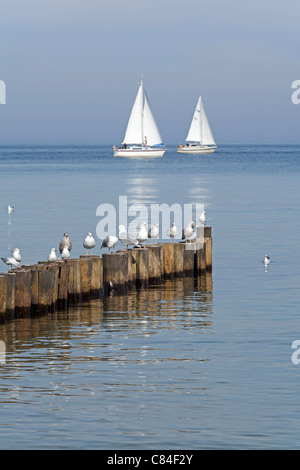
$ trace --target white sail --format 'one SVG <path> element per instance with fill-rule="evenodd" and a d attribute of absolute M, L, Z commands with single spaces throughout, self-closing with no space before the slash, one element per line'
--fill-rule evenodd
<path fill-rule="evenodd" d="M 146 92 L 145 91 L 144 100 L 143 125 L 144 139 L 146 136 L 147 140 L 147 145 L 150 146 L 154 146 L 162 143 L 162 138 L 155 120 L 150 107 Z"/>
<path fill-rule="evenodd" d="M 201 102 L 201 109 L 200 113 L 201 117 L 201 121 L 202 137 L 201 135 L 202 140 L 201 141 L 202 145 L 215 145 L 215 141 L 209 124 L 204 108 L 202 100 Z"/>
<path fill-rule="evenodd" d="M 202 100 L 201 97 L 200 97 L 197 103 L 192 120 L 186 140 L 188 142 L 201 142 L 201 114 L 200 116 L 201 108 L 201 104 Z"/>
<path fill-rule="evenodd" d="M 193 117 L 188 134 L 186 140 L 188 142 L 196 142 L 202 145 L 215 145 L 215 142 L 204 108 L 201 96 L 197 103 Z"/>
<path fill-rule="evenodd" d="M 142 119 L 143 113 L 143 84 L 141 81 L 138 91 L 131 113 L 128 123 L 124 138 L 123 143 L 130 144 L 143 144 L 143 123 Z"/>

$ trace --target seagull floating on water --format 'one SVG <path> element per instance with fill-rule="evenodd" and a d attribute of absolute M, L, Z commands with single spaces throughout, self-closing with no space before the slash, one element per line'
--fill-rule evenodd
<path fill-rule="evenodd" d="M 16 259 L 12 256 L 13 257 L 1 258 L 1 259 L 9 268 L 9 266 L 13 267 L 11 266 L 19 267 L 19 262 L 15 260 Z"/>
<path fill-rule="evenodd" d="M 14 206 L 8 205 L 8 214 L 12 213 L 14 210 Z"/>
<path fill-rule="evenodd" d="M 102 243 L 101 248 L 108 248 L 110 253 L 110 251 L 113 247 L 114 248 L 118 241 L 118 238 L 115 236 L 109 236 L 105 238 Z"/>
<path fill-rule="evenodd" d="M 95 241 L 92 235 L 93 234 L 89 232 L 86 237 L 83 243 L 84 248 L 86 248 L 87 252 L 90 248 L 92 255 L 92 250 L 95 246 Z"/>
<path fill-rule="evenodd" d="M 267 255 L 265 255 L 264 262 L 265 266 L 269 265 L 271 261 L 269 256 Z"/>
<path fill-rule="evenodd" d="M 55 262 L 57 259 L 56 253 L 56 249 L 54 248 L 52 248 L 50 253 L 47 259 L 49 263 L 50 262 Z"/>
<path fill-rule="evenodd" d="M 59 245 L 59 250 L 62 255 L 62 253 L 64 248 L 66 245 L 69 251 L 70 252 L 72 248 L 72 244 L 69 237 L 68 233 L 64 233 L 63 239 L 61 241 Z"/>
<path fill-rule="evenodd" d="M 188 239 L 188 238 L 192 237 L 194 233 L 194 229 L 195 223 L 194 221 L 189 221 L 191 222 L 188 222 L 182 231 L 182 240 Z"/>
<path fill-rule="evenodd" d="M 146 241 L 148 237 L 148 233 L 146 227 L 146 222 L 143 222 L 140 227 L 140 229 L 138 233 L 137 239 L 140 244 L 144 244 L 145 247 L 145 241 Z"/>
<path fill-rule="evenodd" d="M 174 239 L 176 236 L 178 232 L 175 222 L 173 222 L 171 227 L 170 227 L 168 231 L 168 235 L 169 237 Z"/>
<path fill-rule="evenodd" d="M 156 225 L 155 223 L 151 229 L 149 229 L 148 234 L 148 238 L 153 239 L 155 239 L 159 237 L 159 226 L 156 222 Z"/>
<path fill-rule="evenodd" d="M 131 235 L 126 232 L 126 229 L 124 225 L 119 225 L 119 239 L 122 244 L 127 248 L 130 246 L 139 247 L 139 243 L 137 239 L 136 239 Z"/>
<path fill-rule="evenodd" d="M 21 257 L 20 250 L 18 248 L 14 248 L 16 249 L 12 250 L 13 256 L 16 261 L 20 263 L 22 258 Z"/>
<path fill-rule="evenodd" d="M 203 210 L 199 217 L 200 222 L 204 225 L 206 224 L 206 212 Z"/>

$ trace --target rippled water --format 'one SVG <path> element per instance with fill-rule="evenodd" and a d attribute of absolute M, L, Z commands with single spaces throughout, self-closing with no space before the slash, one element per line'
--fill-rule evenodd
<path fill-rule="evenodd" d="M 0 323 L 0 339 L 6 347 L 0 358 L 0 449 L 27 449 L 176 449 L 231 448 L 299 448 L 297 436 L 300 411 L 298 392 L 300 367 L 291 362 L 292 342 L 299 339 L 300 264 L 299 246 L 300 146 L 221 146 L 214 155 L 179 157 L 171 145 L 163 159 L 149 161 L 114 159 L 110 147 L 0 147 L 0 249 L 3 257 L 16 245 L 22 250 L 24 265 L 46 258 L 51 247 L 57 245 L 64 230 L 69 232 L 73 242 L 73 257 L 82 254 L 82 241 L 87 231 L 96 231 L 98 205 L 104 202 L 118 205 L 119 195 L 127 195 L 130 203 L 205 203 L 209 223 L 213 228 L 213 274 L 205 279 L 179 279 L 122 296 L 111 296 L 49 315 L 20 318 L 4 318 Z M 261 261 L 267 252 L 273 261 L 266 271 Z M 11 217 L 7 213 L 8 202 L 16 207 Z"/>

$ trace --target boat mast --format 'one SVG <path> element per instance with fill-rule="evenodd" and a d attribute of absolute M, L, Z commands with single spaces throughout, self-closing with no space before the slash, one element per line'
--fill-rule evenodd
<path fill-rule="evenodd" d="M 142 95 L 142 115 L 141 117 L 142 121 L 142 125 L 141 127 L 142 131 L 141 142 L 143 148 L 144 146 L 144 97 L 143 80 L 143 74 L 141 79 Z"/>

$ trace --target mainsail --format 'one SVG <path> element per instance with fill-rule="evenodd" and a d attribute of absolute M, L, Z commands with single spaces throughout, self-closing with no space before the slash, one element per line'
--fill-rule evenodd
<path fill-rule="evenodd" d="M 131 145 L 136 144 L 141 145 L 145 145 L 145 138 L 146 136 L 148 146 L 153 146 L 162 144 L 162 138 L 150 107 L 146 92 L 143 87 L 143 82 L 141 82 L 131 113 L 128 123 L 123 142 L 123 144 Z"/>
<path fill-rule="evenodd" d="M 197 103 L 196 107 L 190 127 L 186 140 L 188 142 L 196 142 L 202 145 L 215 145 L 215 141 L 212 132 L 206 115 L 201 96 Z"/>

